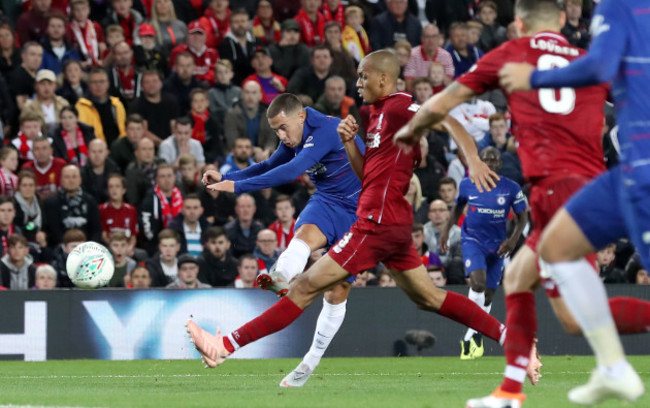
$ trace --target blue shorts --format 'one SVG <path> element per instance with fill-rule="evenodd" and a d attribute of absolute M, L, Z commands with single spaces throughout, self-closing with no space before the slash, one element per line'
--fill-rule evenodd
<path fill-rule="evenodd" d="M 486 270 L 486 287 L 490 289 L 497 289 L 503 275 L 503 265 L 504 259 L 494 251 L 489 251 L 481 245 L 476 242 L 467 240 L 461 243 L 462 249 L 463 259 L 466 271 L 466 277 L 469 277 L 470 273 L 476 270 Z"/>
<path fill-rule="evenodd" d="M 348 232 L 357 219 L 356 210 L 339 204 L 335 201 L 327 201 L 325 197 L 313 195 L 309 200 L 297 219 L 294 230 L 305 224 L 314 224 L 324 234 L 327 240 L 327 249 L 337 242 Z M 351 276 L 347 282 L 353 282 L 357 277 Z"/>
<path fill-rule="evenodd" d="M 620 165 L 600 175 L 571 198 L 566 205 L 566 209 L 581 229 L 594 248 L 601 249 L 610 243 L 615 243 L 618 239 L 628 237 L 634 245 L 641 258 L 642 263 L 646 268 L 650 267 L 650 178 L 647 173 L 636 169 L 629 171 L 624 171 Z"/>

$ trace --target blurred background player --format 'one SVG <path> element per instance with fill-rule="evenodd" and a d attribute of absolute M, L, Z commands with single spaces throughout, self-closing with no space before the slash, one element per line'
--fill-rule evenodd
<path fill-rule="evenodd" d="M 448 232 L 451 227 L 456 225 L 463 212 L 469 208 L 462 224 L 461 237 L 462 253 L 467 277 L 471 280 L 468 297 L 489 314 L 491 309 L 493 296 L 503 276 L 504 257 L 508 256 L 514 249 L 528 221 L 526 199 L 518 184 L 502 176 L 496 187 L 488 192 L 480 193 L 467 177 L 461 181 L 456 205 L 444 231 L 440 238 L 440 244 L 443 250 L 447 251 Z M 484 350 L 482 336 L 470 327 L 461 342 L 461 360 L 472 359 L 482 357 Z M 501 166 L 500 153 L 495 147 L 488 147 L 481 151 L 481 158 L 493 172 L 498 173 Z M 515 215 L 515 226 L 510 236 L 506 237 L 506 225 L 511 208 Z"/>

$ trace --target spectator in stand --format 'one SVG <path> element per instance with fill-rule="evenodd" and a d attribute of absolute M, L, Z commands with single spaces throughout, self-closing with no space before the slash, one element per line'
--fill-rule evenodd
<path fill-rule="evenodd" d="M 434 95 L 442 91 L 445 87 L 446 77 L 445 68 L 443 64 L 438 62 L 433 62 L 429 65 L 428 76 L 432 81 L 433 89 L 433 95 Z"/>
<path fill-rule="evenodd" d="M 446 286 L 447 282 L 447 278 L 444 271 L 439 267 L 434 266 L 427 268 L 428 274 L 435 286 L 442 288 Z"/>
<path fill-rule="evenodd" d="M 276 220 L 275 211 L 275 204 L 278 194 L 273 188 L 265 188 L 251 192 L 256 204 L 256 211 L 253 219 L 260 221 L 266 227 Z"/>
<path fill-rule="evenodd" d="M 182 212 L 174 218 L 174 220 L 169 224 L 169 228 L 177 232 L 180 238 L 180 253 L 183 254 L 187 253 L 195 257 L 200 255 L 202 250 L 202 234 L 211 226 L 203 216 L 203 209 L 199 196 L 195 194 L 190 194 L 184 198 Z"/>
<path fill-rule="evenodd" d="M 250 22 L 248 13 L 243 9 L 237 9 L 232 11 L 230 18 L 230 27 L 219 47 L 219 54 L 221 58 L 231 61 L 234 69 L 234 84 L 241 85 L 244 79 L 253 73 L 250 61 L 254 54 L 257 45 L 257 41 L 250 31 Z"/>
<path fill-rule="evenodd" d="M 599 274 L 601 279 L 605 284 L 614 283 L 627 283 L 626 275 L 624 271 L 613 266 L 616 255 L 615 256 L 616 243 L 611 243 L 599 250 L 596 254 L 596 263 L 599 269 Z"/>
<path fill-rule="evenodd" d="M 114 24 L 120 25 L 124 31 L 125 40 L 130 46 L 139 44 L 138 28 L 140 24 L 144 22 L 144 18 L 139 12 L 132 8 L 133 4 L 133 0 L 111 0 L 113 11 L 103 20 L 103 26 L 106 27 L 109 25 Z"/>
<path fill-rule="evenodd" d="M 30 41 L 24 44 L 21 53 L 21 57 L 22 63 L 12 71 L 7 82 L 11 91 L 15 98 L 18 109 L 22 109 L 25 102 L 33 95 L 35 90 L 34 85 L 37 72 L 42 63 L 43 53 L 43 48 L 39 43 Z"/>
<path fill-rule="evenodd" d="M 400 74 L 399 79 L 403 79 L 405 70 L 411 57 L 412 49 L 411 45 L 408 41 L 404 40 L 399 41 L 395 42 L 394 47 L 395 53 L 398 59 L 400 66 Z"/>
<path fill-rule="evenodd" d="M 258 261 L 260 271 L 269 271 L 271 268 L 278 260 L 280 253 L 275 232 L 269 229 L 262 229 L 257 235 L 256 247 L 253 252 L 253 254 Z"/>
<path fill-rule="evenodd" d="M 418 177 L 414 174 L 411 178 L 408 191 L 404 197 L 411 205 L 413 211 L 415 223 L 423 223 L 427 221 L 428 211 L 428 206 L 426 198 L 423 197 L 421 185 Z"/>
<path fill-rule="evenodd" d="M 68 42 L 65 38 L 66 32 L 67 17 L 60 13 L 54 13 L 48 16 L 47 23 L 47 35 L 41 39 L 44 50 L 42 63 L 40 68 L 51 70 L 57 75 L 61 74 L 63 63 L 69 59 L 80 60 L 80 56 L 73 44 Z"/>
<path fill-rule="evenodd" d="M 214 84 L 215 79 L 214 72 L 214 66 L 220 56 L 215 49 L 206 46 L 206 33 L 205 29 L 198 20 L 190 23 L 188 27 L 188 34 L 187 43 L 181 44 L 177 46 L 172 50 L 169 61 L 170 66 L 174 66 L 177 56 L 182 53 L 189 53 L 194 58 L 194 75 L 199 82 L 206 88 Z"/>
<path fill-rule="evenodd" d="M 53 156 L 53 152 L 52 145 L 48 138 L 40 136 L 34 139 L 32 152 L 33 150 L 34 160 L 26 163 L 23 167 L 23 169 L 33 170 L 36 178 L 36 192 L 42 202 L 49 196 L 57 191 L 60 185 L 61 171 L 68 162 L 61 158 Z"/>
<path fill-rule="evenodd" d="M 221 132 L 217 135 L 219 140 L 223 139 L 225 143 L 224 127 L 225 129 L 225 117 L 227 110 L 240 100 L 241 96 L 241 87 L 232 84 L 232 79 L 234 75 L 231 62 L 227 60 L 221 59 L 217 62 L 215 69 L 216 75 L 216 81 L 214 85 L 208 92 L 210 117 L 217 122 L 217 128 Z M 224 144 L 220 148 L 224 153 L 226 147 Z"/>
<path fill-rule="evenodd" d="M 58 193 L 52 195 L 44 201 L 44 231 L 48 237 L 49 246 L 53 246 L 62 242 L 63 234 L 68 230 L 74 228 L 82 230 L 91 241 L 101 241 L 101 224 L 98 204 L 94 198 L 81 190 L 82 179 L 79 168 L 74 165 L 67 165 L 61 171 L 61 188 Z"/>
<path fill-rule="evenodd" d="M 395 281 L 393 277 L 387 269 L 384 269 L 379 273 L 377 286 L 380 287 L 395 287 L 397 286 Z"/>
<path fill-rule="evenodd" d="M 325 86 L 325 81 L 332 75 L 331 68 L 333 62 L 331 52 L 326 46 L 316 46 L 311 51 L 311 66 L 304 67 L 295 72 L 293 76 L 290 80 L 287 88 L 287 92 L 295 94 L 303 94 L 309 96 L 313 101 L 317 101 L 319 97 L 323 94 Z"/>
<path fill-rule="evenodd" d="M 208 38 L 208 46 L 215 48 L 219 47 L 230 28 L 230 19 L 231 13 L 228 0 L 208 0 L 208 6 L 205 10 L 203 19 L 207 20 L 207 26 L 209 27 L 207 36 Z"/>
<path fill-rule="evenodd" d="M 147 268 L 142 266 L 137 266 L 131 273 L 129 279 L 131 283 L 131 287 L 127 286 L 128 288 L 133 289 L 147 289 L 151 288 L 152 280 L 151 275 Z"/>
<path fill-rule="evenodd" d="M 157 246 L 158 252 L 146 261 L 146 267 L 151 276 L 151 287 L 164 287 L 171 283 L 178 276 L 178 269 L 177 258 L 180 248 L 179 238 L 177 233 L 169 229 L 165 229 L 160 231 L 157 237 Z"/>
<path fill-rule="evenodd" d="M 79 99 L 76 105 L 80 121 L 94 128 L 96 137 L 105 141 L 110 146 L 117 139 L 125 136 L 125 125 L 126 113 L 123 103 L 116 97 L 110 96 L 108 92 L 110 84 L 107 72 L 98 68 L 93 68 L 90 73 L 89 78 L 89 87 L 90 91 L 88 97 Z"/>
<path fill-rule="evenodd" d="M 445 174 L 444 168 L 430 151 L 428 141 L 426 137 L 422 137 L 420 141 L 421 159 L 418 166 L 414 171 L 414 173 L 418 178 L 421 184 L 422 193 L 427 200 L 427 202 L 431 202 L 436 196 L 436 192 L 438 188 L 438 184 Z"/>
<path fill-rule="evenodd" d="M 130 244 L 129 239 L 123 232 L 113 232 L 108 239 L 108 248 L 113 256 L 114 264 L 114 272 L 107 286 L 123 288 L 127 286 L 130 280 L 130 273 L 137 267 L 137 262 L 127 255 L 128 249 Z"/>
<path fill-rule="evenodd" d="M 148 70 L 154 70 L 164 77 L 168 76 L 170 68 L 168 62 L 169 56 L 169 52 L 161 46 L 156 44 L 156 32 L 153 26 L 147 23 L 140 24 L 139 31 L 141 43 L 133 47 L 133 51 L 136 68 L 140 72 Z"/>
<path fill-rule="evenodd" d="M 324 44 L 329 48 L 332 56 L 332 74 L 340 76 L 344 78 L 346 82 L 351 84 L 355 82 L 358 77 L 356 70 L 356 64 L 354 59 L 344 47 L 343 49 L 342 38 L 342 33 L 341 26 L 335 21 L 330 21 L 325 24 L 325 40 Z"/>
<path fill-rule="evenodd" d="M 11 72 L 14 68 L 20 66 L 22 62 L 20 49 L 17 47 L 13 29 L 9 22 L 0 22 L 0 73 L 5 80 L 8 80 Z"/>
<path fill-rule="evenodd" d="M 422 31 L 422 26 L 419 22 L 416 17 L 408 13 L 408 0 L 386 0 L 387 10 L 375 16 L 372 20 L 370 26 L 370 40 L 372 49 L 377 50 L 393 46 L 397 40 L 406 40 L 411 44 L 415 46 L 419 45 Z"/>
<path fill-rule="evenodd" d="M 187 25 L 182 21 L 177 19 L 175 8 L 171 0 L 153 0 L 151 8 L 151 17 L 150 22 L 155 31 L 154 32 L 156 44 L 165 55 L 168 55 L 171 50 L 178 45 L 186 42 L 187 38 Z M 215 45 L 208 45 L 213 48 Z M 142 32 L 140 34 L 142 38 Z"/>
<path fill-rule="evenodd" d="M 204 215 L 210 224 L 217 226 L 222 226 L 233 219 L 234 219 L 235 215 L 234 209 L 235 205 L 235 194 L 222 192 L 202 188 L 199 193 L 204 211 Z M 215 165 L 207 165 L 204 169 L 204 171 L 210 170 L 219 170 Z"/>
<path fill-rule="evenodd" d="M 475 98 L 467 102 L 460 104 L 450 111 L 448 114 L 461 123 L 465 129 L 477 142 L 481 141 L 489 130 L 489 117 L 496 113 L 496 108 L 491 102 L 484 100 Z M 450 138 L 450 150 L 454 151 L 458 150 L 456 144 Z"/>
<path fill-rule="evenodd" d="M 155 156 L 155 147 L 153 141 L 147 138 L 142 138 L 137 144 L 134 152 L 135 160 L 127 166 L 125 173 L 127 188 L 126 197 L 128 202 L 137 208 L 139 207 L 145 195 L 155 184 L 155 176 L 157 167 L 165 161 Z"/>
<path fill-rule="evenodd" d="M 126 137 L 116 140 L 111 147 L 110 152 L 110 159 L 117 165 L 120 170 L 120 174 L 124 174 L 129 164 L 135 160 L 135 156 L 134 152 L 138 142 L 144 137 L 145 127 L 144 119 L 138 114 L 131 114 L 127 117 L 126 124 Z"/>
<path fill-rule="evenodd" d="M 464 23 L 456 22 L 451 24 L 449 38 L 450 44 L 446 47 L 446 51 L 450 53 L 453 59 L 454 69 L 454 78 L 457 78 L 466 72 L 483 56 L 483 52 L 476 47 L 469 44 L 468 41 L 467 25 Z"/>
<path fill-rule="evenodd" d="M 191 91 L 190 95 L 191 103 L 191 109 L 189 118 L 191 123 L 191 139 L 198 141 L 203 147 L 206 162 L 223 161 L 226 152 L 225 147 L 225 139 L 223 136 L 223 131 L 219 126 L 218 121 L 210 115 L 209 107 L 208 92 L 204 89 L 198 88 Z"/>
<path fill-rule="evenodd" d="M 324 114 L 337 117 L 344 119 L 350 114 L 356 119 L 356 123 L 361 123 L 358 109 L 353 98 L 346 96 L 346 82 L 341 76 L 330 76 L 325 82 L 325 91 L 321 97 L 315 103 L 314 108 Z M 363 135 L 363 129 L 359 129 L 359 134 Z"/>
<path fill-rule="evenodd" d="M 467 25 L 468 38 L 467 41 L 469 45 L 475 46 L 479 46 L 478 44 L 483 31 L 483 25 L 480 21 L 471 20 L 466 23 Z"/>
<path fill-rule="evenodd" d="M 56 94 L 67 100 L 70 105 L 74 106 L 80 98 L 84 97 L 89 91 L 88 86 L 84 78 L 84 72 L 83 74 L 81 63 L 75 60 L 67 60 L 63 66 L 63 83 L 61 87 L 56 90 Z"/>
<path fill-rule="evenodd" d="M 108 185 L 108 177 L 112 174 L 119 174 L 119 168 L 109 157 L 109 151 L 105 141 L 99 139 L 95 139 L 88 144 L 89 159 L 85 166 L 81 168 L 82 176 L 82 187 L 84 192 L 90 195 L 99 203 L 103 203 L 109 199 L 107 191 Z"/>
<path fill-rule="evenodd" d="M 56 86 L 56 77 L 53 71 L 46 69 L 40 69 L 36 75 L 35 92 L 34 98 L 25 102 L 21 111 L 21 115 L 27 115 L 38 118 L 39 122 L 43 125 L 48 132 L 55 128 L 60 121 L 60 115 L 62 108 L 69 106 L 68 101 L 61 97 L 55 94 Z"/>
<path fill-rule="evenodd" d="M 142 74 L 136 71 L 133 65 L 133 51 L 127 42 L 120 42 L 112 47 L 112 66 L 107 66 L 110 84 L 109 93 L 111 96 L 118 97 L 127 110 L 134 99 L 139 98 L 142 91 Z"/>
<path fill-rule="evenodd" d="M 326 22 L 325 18 L 319 10 L 323 0 L 300 0 L 301 8 L 298 13 L 294 18 L 299 23 L 301 31 L 301 37 L 300 41 L 310 47 L 323 44 L 324 40 L 324 26 Z"/>
<path fill-rule="evenodd" d="M 582 16 L 583 0 L 566 0 L 564 4 L 566 15 L 566 23 L 560 32 L 566 37 L 570 44 L 584 49 L 588 48 L 591 38 L 589 31 L 589 20 L 585 20 Z"/>
<path fill-rule="evenodd" d="M 50 265 L 39 265 L 35 271 L 35 285 L 30 289 L 47 290 L 55 289 L 57 285 L 57 273 L 55 269 Z"/>
<path fill-rule="evenodd" d="M 650 285 L 650 277 L 648 274 L 647 269 L 646 271 L 641 263 L 639 254 L 635 252 L 628 262 L 626 266 L 626 273 L 628 277 L 628 282 L 638 285 Z"/>
<path fill-rule="evenodd" d="M 199 185 L 200 177 L 198 163 L 193 155 L 189 154 L 180 155 L 178 162 L 179 166 L 177 173 L 177 185 L 185 198 L 189 194 L 197 194 L 203 189 L 203 185 Z"/>
<path fill-rule="evenodd" d="M 121 42 L 125 42 L 126 38 L 123 27 L 117 24 L 112 24 L 105 27 L 106 39 L 107 48 L 101 56 L 102 60 L 102 66 L 109 66 L 112 62 L 113 57 L 112 54 L 112 50 L 115 45 Z"/>
<path fill-rule="evenodd" d="M 184 254 L 179 257 L 178 262 L 178 276 L 174 281 L 166 286 L 167 289 L 200 289 L 211 288 L 211 286 L 198 280 L 199 269 L 199 265 L 195 257 L 188 254 Z"/>
<path fill-rule="evenodd" d="M 25 169 L 20 171 L 18 175 L 18 187 L 13 197 L 14 201 L 15 214 L 14 223 L 17 229 L 21 230 L 29 242 L 36 242 L 45 243 L 45 236 L 41 231 L 43 223 L 41 206 L 38 198 L 36 195 L 36 177 L 33 171 Z"/>
<path fill-rule="evenodd" d="M 179 106 L 181 115 L 185 115 L 190 111 L 191 107 L 189 95 L 192 89 L 200 88 L 201 85 L 194 74 L 194 57 L 188 53 L 182 53 L 177 55 L 173 68 L 173 72 L 169 78 L 165 79 L 163 88 L 163 92 L 166 92 L 174 96 Z"/>
<path fill-rule="evenodd" d="M 490 0 L 483 0 L 478 5 L 478 17 L 483 26 L 483 28 L 477 45 L 483 52 L 487 52 L 497 47 L 507 40 L 506 34 L 507 32 L 506 28 L 499 24 L 497 20 L 498 10 L 496 3 Z"/>
<path fill-rule="evenodd" d="M 508 25 L 507 28 L 507 40 L 509 41 L 514 40 L 519 38 L 519 34 L 517 31 L 515 22 L 514 21 Z"/>
<path fill-rule="evenodd" d="M 248 76 L 244 81 L 244 86 L 249 81 L 253 81 L 259 84 L 262 97 L 261 102 L 268 106 L 274 98 L 279 94 L 285 92 L 288 84 L 287 79 L 282 76 L 272 72 L 271 68 L 273 61 L 269 50 L 261 46 L 256 47 L 251 61 L 251 65 L 256 72 Z"/>
<path fill-rule="evenodd" d="M 418 254 L 421 258 L 424 265 L 428 265 L 430 259 L 435 259 L 436 255 L 431 252 L 425 242 L 425 239 L 423 225 L 415 222 L 412 226 L 412 238 L 414 246 Z"/>
<path fill-rule="evenodd" d="M 501 153 L 502 166 L 498 173 L 505 176 L 522 185 L 524 184 L 524 180 L 521 167 L 521 163 L 517 155 L 509 152 L 509 144 L 514 144 L 514 139 L 511 139 L 511 135 L 508 128 L 508 119 L 501 113 L 496 113 L 489 116 L 489 131 L 482 140 L 478 142 L 479 151 L 489 146 L 495 146 Z"/>
<path fill-rule="evenodd" d="M 338 23 L 340 28 L 345 25 L 345 7 L 340 0 L 327 0 L 322 2 L 322 6 L 320 10 L 324 17 L 326 22 L 334 21 Z"/>
<path fill-rule="evenodd" d="M 414 95 L 414 102 L 420 105 L 422 104 L 433 95 L 433 81 L 428 77 L 419 77 L 411 82 L 413 97 Z"/>
<path fill-rule="evenodd" d="M 0 149 L 0 195 L 12 196 L 17 189 L 18 185 L 18 177 L 14 174 L 18 166 L 18 155 L 15 149 L 8 147 L 4 147 Z"/>
<path fill-rule="evenodd" d="M 102 232 L 102 240 L 109 243 L 109 238 L 115 233 L 122 233 L 128 239 L 131 246 L 135 246 L 138 233 L 138 215 L 135 207 L 128 203 L 124 202 L 124 196 L 126 192 L 126 181 L 124 177 L 118 174 L 111 174 L 108 179 L 108 200 L 99 206 L 101 220 Z"/>
<path fill-rule="evenodd" d="M 229 254 L 230 243 L 224 229 L 220 227 L 211 227 L 206 231 L 205 238 L 205 245 L 201 254 L 197 259 L 199 266 L 199 280 L 207 283 L 214 287 L 232 286 L 238 275 L 237 264 L 237 260 Z"/>
<path fill-rule="evenodd" d="M 257 161 L 266 160 L 275 149 L 278 143 L 277 137 L 271 128 L 266 117 L 267 106 L 261 104 L 262 93 L 260 85 L 254 81 L 247 81 L 243 86 L 241 102 L 227 111 L 225 122 L 225 134 L 228 147 L 236 151 L 236 141 L 243 138 L 249 139 L 253 147 L 254 154 Z M 247 156 L 244 161 L 240 161 L 240 164 L 245 164 L 248 160 Z M 243 155 L 239 155 L 235 160 L 243 158 Z"/>
<path fill-rule="evenodd" d="M 277 245 L 280 252 L 284 251 L 293 237 L 295 224 L 296 221 L 294 217 L 295 213 L 295 207 L 290 197 L 286 195 L 280 195 L 276 198 L 275 205 L 275 214 L 278 219 L 267 227 L 276 234 Z"/>
<path fill-rule="evenodd" d="M 448 253 L 441 250 L 439 240 L 440 236 L 450 217 L 450 212 L 447 205 L 444 201 L 438 199 L 431 202 L 429 206 L 429 221 L 424 226 L 425 243 L 430 251 L 439 257 L 443 265 L 447 264 Z M 453 225 L 449 231 L 449 239 L 447 244 L 450 248 L 460 242 L 461 229 L 456 225 Z"/>
<path fill-rule="evenodd" d="M 257 260 L 254 255 L 247 253 L 240 256 L 240 261 L 238 267 L 238 276 L 234 283 L 234 288 L 253 288 L 257 287 L 256 278 L 259 272 L 259 266 Z"/>
<path fill-rule="evenodd" d="M 7 137 L 13 134 L 12 129 L 13 124 L 17 115 L 17 111 L 14 99 L 10 92 L 10 88 L 4 78 L 0 74 L 0 140 L 4 140 Z"/>
<path fill-rule="evenodd" d="M 241 194 L 236 200 L 236 204 L 235 208 L 236 218 L 225 225 L 226 232 L 232 245 L 232 254 L 236 257 L 240 257 L 247 253 L 251 253 L 255 247 L 257 234 L 264 228 L 261 223 L 253 219 L 256 209 L 255 201 L 251 195 L 247 194 Z"/>
<path fill-rule="evenodd" d="M 18 38 L 18 42 L 24 46 L 27 42 L 34 41 L 38 42 L 45 35 L 47 27 L 47 17 L 51 9 L 52 0 L 33 0 L 31 6 L 30 10 L 22 13 L 16 22 L 16 31 Z"/>
<path fill-rule="evenodd" d="M 168 92 L 163 92 L 163 84 L 161 80 L 160 75 L 157 71 L 149 70 L 142 73 L 142 95 L 133 102 L 130 107 L 130 113 L 139 114 L 146 122 L 146 126 L 144 136 L 152 140 L 156 146 L 159 146 L 163 139 L 170 135 L 173 127 L 174 119 L 180 115 L 180 108 L 175 95 Z"/>
<path fill-rule="evenodd" d="M 444 49 L 438 46 L 440 35 L 438 27 L 432 23 L 423 28 L 421 37 L 422 45 L 414 47 L 411 52 L 409 59 L 404 71 L 404 78 L 406 82 L 407 91 L 413 92 L 414 87 L 413 82 L 415 78 L 428 76 L 431 64 L 435 62 L 440 63 L 444 66 L 445 73 L 444 84 L 450 83 L 454 76 L 454 64 L 451 55 Z"/>
<path fill-rule="evenodd" d="M 10 195 L 0 195 L 0 237 L 2 240 L 2 248 L 0 248 L 3 257 L 7 252 L 7 238 L 12 235 L 22 232 L 17 227 L 14 221 L 15 220 L 16 212 L 13 200 Z"/>
<path fill-rule="evenodd" d="M 71 106 L 67 106 L 62 109 L 60 113 L 60 124 L 55 127 L 50 134 L 52 140 L 53 152 L 54 156 L 62 159 L 69 163 L 82 167 L 86 165 L 88 160 L 88 146 L 95 138 L 95 136 L 93 128 L 79 121 L 77 110 Z"/>
<path fill-rule="evenodd" d="M 281 23 L 281 34 L 279 42 L 273 44 L 268 48 L 273 60 L 273 71 L 288 79 L 292 77 L 297 70 L 310 64 L 310 57 L 309 50 L 306 45 L 300 42 L 300 26 L 296 20 L 288 19 Z"/>
<path fill-rule="evenodd" d="M 140 206 L 140 215 L 141 247 L 146 250 L 149 254 L 153 254 L 156 244 L 156 239 L 161 230 L 168 228 L 172 220 L 183 210 L 183 198 L 181 192 L 175 185 L 175 179 L 174 168 L 168 164 L 160 164 L 156 170 L 155 186 L 146 195 Z"/>
<path fill-rule="evenodd" d="M 53 251 L 53 259 L 51 264 L 57 272 L 58 278 L 58 287 L 74 287 L 68 276 L 66 268 L 67 255 L 78 245 L 87 241 L 86 235 L 80 229 L 70 229 L 63 234 L 63 243 L 57 244 Z"/>
<path fill-rule="evenodd" d="M 28 161 L 34 159 L 33 152 L 33 141 L 38 137 L 43 135 L 41 131 L 43 123 L 37 114 L 28 110 L 21 114 L 19 118 L 19 131 L 17 137 L 11 140 L 11 144 L 16 150 L 18 154 L 18 160 L 23 164 Z"/>
<path fill-rule="evenodd" d="M 174 169 L 179 169 L 178 159 L 184 154 L 192 154 L 197 160 L 201 167 L 205 162 L 204 152 L 201 142 L 192 138 L 192 121 L 187 117 L 180 117 L 175 121 L 173 134 L 168 137 L 160 144 L 159 151 L 159 157 L 168 163 L 173 165 Z"/>
<path fill-rule="evenodd" d="M 70 0 L 71 14 L 71 21 L 68 27 L 68 38 L 72 38 L 75 44 L 80 51 L 83 67 L 88 68 L 92 66 L 100 66 L 102 56 L 107 49 L 102 28 L 98 23 L 89 19 L 90 11 L 89 0 Z"/>
<path fill-rule="evenodd" d="M 35 267 L 33 259 L 29 252 L 29 246 L 26 238 L 19 234 L 12 234 L 7 239 L 8 253 L 1 258 L 0 265 L 0 285 L 12 290 L 25 290 L 33 287 L 35 283 Z"/>
<path fill-rule="evenodd" d="M 362 9 L 357 6 L 348 6 L 345 10 L 345 25 L 342 32 L 342 42 L 345 49 L 353 56 L 358 64 L 367 54 L 371 52 L 370 43 L 367 33 L 363 27 L 364 19 L 364 14 Z"/>
<path fill-rule="evenodd" d="M 455 204 L 458 191 L 456 181 L 450 177 L 445 177 L 439 180 L 438 195 L 441 200 L 445 202 L 450 210 Z"/>
<path fill-rule="evenodd" d="M 272 5 L 270 0 L 259 0 L 257 7 L 257 13 L 253 20 L 252 29 L 253 34 L 259 43 L 266 46 L 280 41 L 281 33 L 280 24 L 275 19 L 273 13 Z"/>

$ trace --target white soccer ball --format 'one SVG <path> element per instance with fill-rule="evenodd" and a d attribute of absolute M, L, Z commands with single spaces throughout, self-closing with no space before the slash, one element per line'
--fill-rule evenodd
<path fill-rule="evenodd" d="M 108 249 L 102 245 L 95 242 L 85 242 L 75 247 L 70 253 L 67 258 L 66 267 L 67 273 L 73 284 L 80 288 L 87 289 L 96 289 L 107 285 L 114 274 L 114 261 L 112 256 Z"/>

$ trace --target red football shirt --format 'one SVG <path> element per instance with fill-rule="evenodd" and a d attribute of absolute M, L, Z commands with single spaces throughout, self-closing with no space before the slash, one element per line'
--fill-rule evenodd
<path fill-rule="evenodd" d="M 608 89 L 607 84 L 578 89 L 562 88 L 561 90 L 543 89 L 506 94 L 513 120 L 512 130 L 519 144 L 518 151 L 525 178 L 537 178 L 552 175 L 577 174 L 592 177 L 605 170 L 602 144 L 603 108 Z M 586 52 L 569 44 L 561 34 L 552 32 L 541 32 L 534 36 L 509 41 L 484 55 L 471 70 L 456 80 L 479 94 L 499 87 L 498 72 L 506 62 L 527 62 L 541 69 L 565 66 Z"/>
<path fill-rule="evenodd" d="M 420 160 L 419 144 L 408 153 L 398 147 L 393 141 L 394 134 L 409 121 L 419 108 L 417 104 L 413 103 L 411 94 L 398 92 L 377 100 L 372 106 L 366 138 L 366 151 L 364 156 L 362 186 L 358 206 L 357 215 L 361 218 L 371 220 L 380 224 L 388 225 L 413 224 L 413 214 L 412 207 L 403 197 L 407 193 L 415 162 Z"/>
<path fill-rule="evenodd" d="M 67 162 L 61 158 L 53 157 L 51 163 L 44 168 L 41 168 L 36 165 L 34 161 L 26 162 L 23 166 L 23 168 L 28 168 L 33 170 L 36 177 L 36 191 L 40 198 L 44 199 L 48 196 L 56 192 L 60 184 L 60 177 L 62 169 L 67 165 Z"/>
<path fill-rule="evenodd" d="M 100 211 L 102 230 L 110 236 L 111 233 L 118 231 L 124 232 L 127 237 L 137 236 L 138 232 L 138 221 L 136 208 L 127 203 L 123 203 L 119 209 L 115 207 L 108 202 L 107 202 L 100 205 Z"/>

